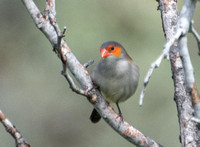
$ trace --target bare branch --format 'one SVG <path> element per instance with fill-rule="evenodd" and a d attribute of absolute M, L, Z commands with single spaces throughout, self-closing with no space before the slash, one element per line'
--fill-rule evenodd
<path fill-rule="evenodd" d="M 87 92 L 81 89 L 77 86 L 76 85 L 71 76 L 69 75 L 67 67 L 67 61 L 65 57 L 64 56 L 61 51 L 62 45 L 61 43 L 66 31 L 66 27 L 64 27 L 63 31 L 61 31 L 57 22 L 56 21 L 56 15 L 55 0 L 46 0 L 46 7 L 45 9 L 46 19 L 47 17 L 54 28 L 58 37 L 57 38 L 57 43 L 54 47 L 54 50 L 61 59 L 61 60 L 63 64 L 63 71 L 61 72 L 64 77 L 65 77 L 69 84 L 71 89 L 78 94 L 85 96 L 89 96 L 85 94 Z"/>
<path fill-rule="evenodd" d="M 158 10 L 159 9 L 166 14 L 161 16 L 163 21 L 163 30 L 165 27 L 165 32 L 164 32 L 167 41 L 165 45 L 162 53 L 156 61 L 152 63 L 150 68 L 145 78 L 142 90 L 140 96 L 139 106 L 140 105 L 142 105 L 145 91 L 146 87 L 155 68 L 160 66 L 161 62 L 165 56 L 166 57 L 168 58 L 170 49 L 173 44 L 174 46 L 175 41 L 179 39 L 182 36 L 180 35 L 185 35 L 188 33 L 190 26 L 190 22 L 191 22 L 194 11 L 195 10 L 196 0 L 185 0 L 185 2 L 182 8 L 178 22 L 175 22 L 178 16 L 177 15 L 177 11 L 174 11 L 174 5 L 169 5 L 170 2 L 163 0 L 158 0 L 159 4 Z M 189 81 L 189 79 L 194 79 L 193 73 L 193 71 L 188 73 L 185 75 L 190 77 L 186 77 L 186 87 L 191 91 L 193 84 L 194 80 L 193 81 Z M 166 7 L 167 5 L 170 9 L 172 13 L 165 13 Z M 186 65 L 186 67 L 185 68 L 185 64 L 183 64 L 185 69 L 186 68 L 189 67 L 191 70 L 192 68 Z M 171 26 L 173 25 L 173 27 L 172 29 L 169 27 L 166 26 Z M 174 26 L 174 23 L 177 24 L 177 28 L 175 24 Z M 173 30 L 174 34 L 170 31 Z M 175 3 L 177 2 L 173 1 L 171 2 Z M 186 59 L 182 59 L 186 61 L 188 60 Z"/>
<path fill-rule="evenodd" d="M 63 74 L 74 91 L 82 95 L 87 96 L 88 100 L 92 103 L 95 108 L 105 121 L 118 133 L 133 144 L 142 147 L 161 147 L 161 145 L 157 143 L 153 140 L 148 137 L 144 136 L 142 133 L 126 122 L 121 120 L 111 107 L 108 104 L 102 96 L 99 91 L 93 88 L 93 85 L 86 67 L 92 63 L 89 62 L 84 65 L 80 64 L 80 63 L 71 51 L 67 44 L 62 37 L 59 44 L 59 35 L 60 30 L 55 20 L 55 12 L 50 18 L 54 19 L 49 19 L 49 14 L 46 13 L 48 16 L 44 17 L 43 16 L 35 4 L 32 0 L 22 0 L 37 27 L 43 32 L 54 48 L 59 45 L 61 49 L 60 50 L 61 52 L 59 56 L 57 56 L 61 58 L 63 65 Z M 79 83 L 83 89 L 79 89 L 74 83 L 72 79 L 68 74 L 67 69 L 69 69 L 72 74 Z M 46 12 L 52 12 L 48 10 L 48 6 L 52 7 L 55 1 L 47 0 Z M 54 12 L 54 10 L 56 9 L 52 8 Z M 87 95 L 84 94 L 87 92 Z"/>
<path fill-rule="evenodd" d="M 1 110 L 0 111 L 0 121 L 4 126 L 7 132 L 11 134 L 10 135 L 14 138 L 16 143 L 16 147 L 30 147 L 30 146 L 25 140 L 21 134 L 16 128 L 10 121 L 10 120 L 7 119 Z"/>
<path fill-rule="evenodd" d="M 86 67 L 84 68 L 86 68 L 95 62 L 93 61 L 95 60 L 90 60 L 82 66 Z"/>
<path fill-rule="evenodd" d="M 117 132 L 123 137 L 133 144 L 134 144 L 139 147 L 162 147 L 162 145 L 161 145 L 150 138 L 141 133 L 141 132 L 129 124 L 124 120 L 123 122 L 118 115 L 119 114 L 116 114 L 111 106 L 107 104 L 107 103 L 102 96 L 98 90 L 96 93 L 96 96 L 98 97 L 94 97 L 95 96 L 94 94 L 92 99 L 93 101 L 94 99 L 93 103 L 96 103 L 94 104 L 99 106 L 97 107 L 95 107 L 98 112 L 107 123 Z"/>
<path fill-rule="evenodd" d="M 151 64 L 150 68 L 147 73 L 146 77 L 145 77 L 143 86 L 140 96 L 139 105 L 141 106 L 142 105 L 145 92 L 146 88 L 147 85 L 153 72 L 155 68 L 159 67 L 163 59 L 166 55 L 166 53 L 164 50 L 163 52 L 158 58 L 158 59 Z"/>
<path fill-rule="evenodd" d="M 169 42 L 168 40 L 165 45 L 162 53 L 158 58 L 157 60 L 152 63 L 149 70 L 148 71 L 146 76 L 145 77 L 143 87 L 141 92 L 140 97 L 139 105 L 141 106 L 143 102 L 144 95 L 147 85 L 149 82 L 149 81 L 154 69 L 160 66 L 161 63 L 163 59 L 167 57 L 168 59 L 170 49 L 171 47 L 175 42 L 181 35 L 182 33 L 180 29 L 170 40 L 169 38 Z"/>
<path fill-rule="evenodd" d="M 87 93 L 86 89 L 85 91 L 79 88 L 74 82 L 72 78 L 69 74 L 67 70 L 67 68 L 64 68 L 62 72 L 61 73 L 66 79 L 67 80 L 69 84 L 71 89 L 72 89 L 72 91 L 76 92 L 76 93 L 84 96 L 88 96 Z"/>
<path fill-rule="evenodd" d="M 171 63 L 173 77 L 174 83 L 174 91 L 175 89 L 174 99 L 176 103 L 177 107 L 179 121 L 180 131 L 180 141 L 182 145 L 183 146 L 187 147 L 192 146 L 197 146 L 197 142 L 196 142 L 198 139 L 197 134 L 197 130 L 196 123 L 190 119 L 193 117 L 193 109 L 191 100 L 191 96 L 186 90 L 184 83 L 185 78 L 184 77 L 184 72 L 182 62 L 180 58 L 180 57 L 177 46 L 176 48 L 175 46 L 171 51 L 170 59 Z"/>
<path fill-rule="evenodd" d="M 199 51 L 198 55 L 199 54 L 200 56 L 200 37 L 198 33 L 194 27 L 192 26 L 192 22 L 190 26 L 192 27 L 190 27 L 190 31 L 194 36 L 196 39 Z"/>
<path fill-rule="evenodd" d="M 175 34 L 175 39 L 171 45 L 170 43 L 170 56 L 171 66 L 174 83 L 174 88 L 175 92 L 174 99 L 176 102 L 178 113 L 180 129 L 180 141 L 183 147 L 187 147 L 194 146 L 198 146 L 198 140 L 197 129 L 196 124 L 192 121 L 193 113 L 190 91 L 189 92 L 185 89 L 193 90 L 190 87 L 192 81 L 192 88 L 194 82 L 193 73 L 193 69 L 192 73 L 185 70 L 192 69 L 191 63 L 187 47 L 187 42 L 186 33 L 188 33 L 189 29 L 190 22 L 192 18 L 196 3 L 195 0 L 186 0 L 182 8 L 181 13 L 178 21 L 177 16 L 178 16 L 177 11 L 176 2 L 174 1 L 162 0 L 158 0 L 160 6 L 163 29 L 165 34 L 166 40 L 171 40 L 171 35 Z M 183 56 L 180 59 L 180 53 Z M 177 47 L 177 40 L 179 45 Z"/>
<path fill-rule="evenodd" d="M 179 50 L 183 65 L 184 66 L 185 80 L 187 91 L 191 91 L 193 87 L 193 84 L 195 80 L 194 79 L 194 75 L 193 75 L 194 73 L 192 64 L 190 58 L 187 45 L 187 37 L 186 35 L 182 35 L 179 40 L 178 43 Z"/>

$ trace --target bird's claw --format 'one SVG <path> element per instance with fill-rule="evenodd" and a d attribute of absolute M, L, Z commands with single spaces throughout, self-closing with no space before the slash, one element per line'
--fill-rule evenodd
<path fill-rule="evenodd" d="M 118 113 L 117 119 L 118 118 L 120 118 L 120 122 L 121 120 L 123 123 L 124 119 L 122 113 Z"/>

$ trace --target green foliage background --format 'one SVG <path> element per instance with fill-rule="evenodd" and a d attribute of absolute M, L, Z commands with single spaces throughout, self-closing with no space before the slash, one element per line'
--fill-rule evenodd
<path fill-rule="evenodd" d="M 97 124 L 92 124 L 88 118 L 93 108 L 84 97 L 79 96 L 70 90 L 67 82 L 60 73 L 62 69 L 61 63 L 53 52 L 50 44 L 43 34 L 36 28 L 21 1 L 13 1 L 1 0 L 0 3 L 0 65 L 0 108 L 19 130 L 30 144 L 34 147 L 54 147 L 58 146 L 69 147 L 101 147 L 108 146 L 119 147 L 123 146 L 128 147 L 132 145 L 116 133 L 103 121 Z M 157 9 L 157 1 L 147 0 L 117 0 L 113 1 L 109 0 L 74 0 L 72 1 L 60 0 L 56 2 L 57 16 L 57 21 L 62 29 L 65 25 L 67 26 L 66 39 L 67 43 L 81 63 L 84 63 L 91 59 L 95 59 L 95 64 L 90 67 L 89 70 L 100 60 L 99 48 L 102 43 L 109 40 L 119 41 L 124 46 L 140 67 L 140 83 L 137 91 L 135 95 L 124 103 L 120 105 L 125 119 L 131 124 L 148 136 L 165 146 L 172 147 L 176 147 L 180 146 L 179 139 L 179 129 L 176 106 L 173 100 L 173 82 L 171 78 L 171 70 L 169 61 L 165 60 L 161 64 L 160 68 L 155 70 L 147 88 L 143 106 L 139 108 L 138 103 L 144 77 L 152 62 L 159 56 L 162 51 L 165 41 L 161 24 L 160 13 Z M 193 36 L 189 33 L 189 46 L 191 58 L 194 66 L 197 86 L 200 87 L 199 83 L 200 71 L 197 44 Z M 0 125 L 0 146 L 10 147 L 15 146 L 12 137 L 7 133 L 2 125 Z M 197 4 L 197 9 L 194 17 L 196 29 L 200 32 L 199 9 Z M 45 0 L 35 0 L 42 12 L 45 5 Z M 180 10 L 182 1 L 178 1 Z M 112 106 L 116 109 L 115 105 Z"/>

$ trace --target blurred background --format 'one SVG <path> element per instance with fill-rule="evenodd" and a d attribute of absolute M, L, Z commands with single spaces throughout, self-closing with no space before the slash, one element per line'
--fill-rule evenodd
<path fill-rule="evenodd" d="M 62 66 L 60 61 L 54 53 L 50 44 L 46 38 L 35 26 L 27 11 L 21 1 L 16 1 L 0 0 L 0 7 L 0 70 L 0 108 L 4 113 L 20 131 L 27 141 L 33 147 L 54 147 L 58 146 L 65 147 L 103 147 L 108 146 L 119 147 L 123 146 L 128 147 L 132 145 L 120 136 L 102 120 L 97 124 L 92 124 L 89 119 L 90 114 L 93 108 L 86 98 L 78 95 L 72 92 L 66 80 L 61 74 Z M 158 5 L 156 1 L 138 0 L 117 0 L 113 1 L 109 0 L 80 0 L 72 1 L 60 0 L 56 2 L 57 18 L 60 28 L 67 26 L 66 36 L 65 39 L 72 50 L 81 63 L 84 63 L 91 59 L 95 59 L 95 63 L 87 70 L 91 70 L 100 58 L 99 48 L 102 43 L 109 40 L 114 40 L 120 42 L 134 59 L 140 68 L 140 82 L 136 94 L 131 98 L 120 105 L 124 117 L 127 121 L 146 135 L 165 146 L 173 147 L 177 147 L 181 146 L 179 142 L 179 129 L 176 106 L 173 97 L 174 92 L 171 70 L 169 61 L 164 60 L 159 68 L 154 71 L 147 88 L 143 106 L 139 107 L 138 103 L 143 81 L 151 63 L 159 56 L 162 51 L 165 41 L 161 24 L 160 13 L 157 9 Z M 198 88 L 200 88 L 199 80 L 200 76 L 199 59 L 198 53 L 197 44 L 193 36 L 189 33 L 188 38 L 190 54 L 195 71 L 195 77 Z M 2 125 L 0 125 L 0 147 L 14 147 L 15 143 L 12 137 L 7 133 Z M 198 3 L 194 18 L 195 22 L 194 26 L 200 33 L 199 7 Z M 34 0 L 42 12 L 45 6 L 45 0 Z M 179 11 L 182 4 L 179 0 Z M 115 105 L 112 106 L 116 109 Z"/>

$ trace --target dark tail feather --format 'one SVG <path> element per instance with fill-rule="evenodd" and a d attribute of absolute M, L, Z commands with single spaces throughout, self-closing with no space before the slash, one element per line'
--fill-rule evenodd
<path fill-rule="evenodd" d="M 92 123 L 97 123 L 101 118 L 100 114 L 95 110 L 97 109 L 93 109 L 93 110 L 90 116 L 90 119 Z"/>

